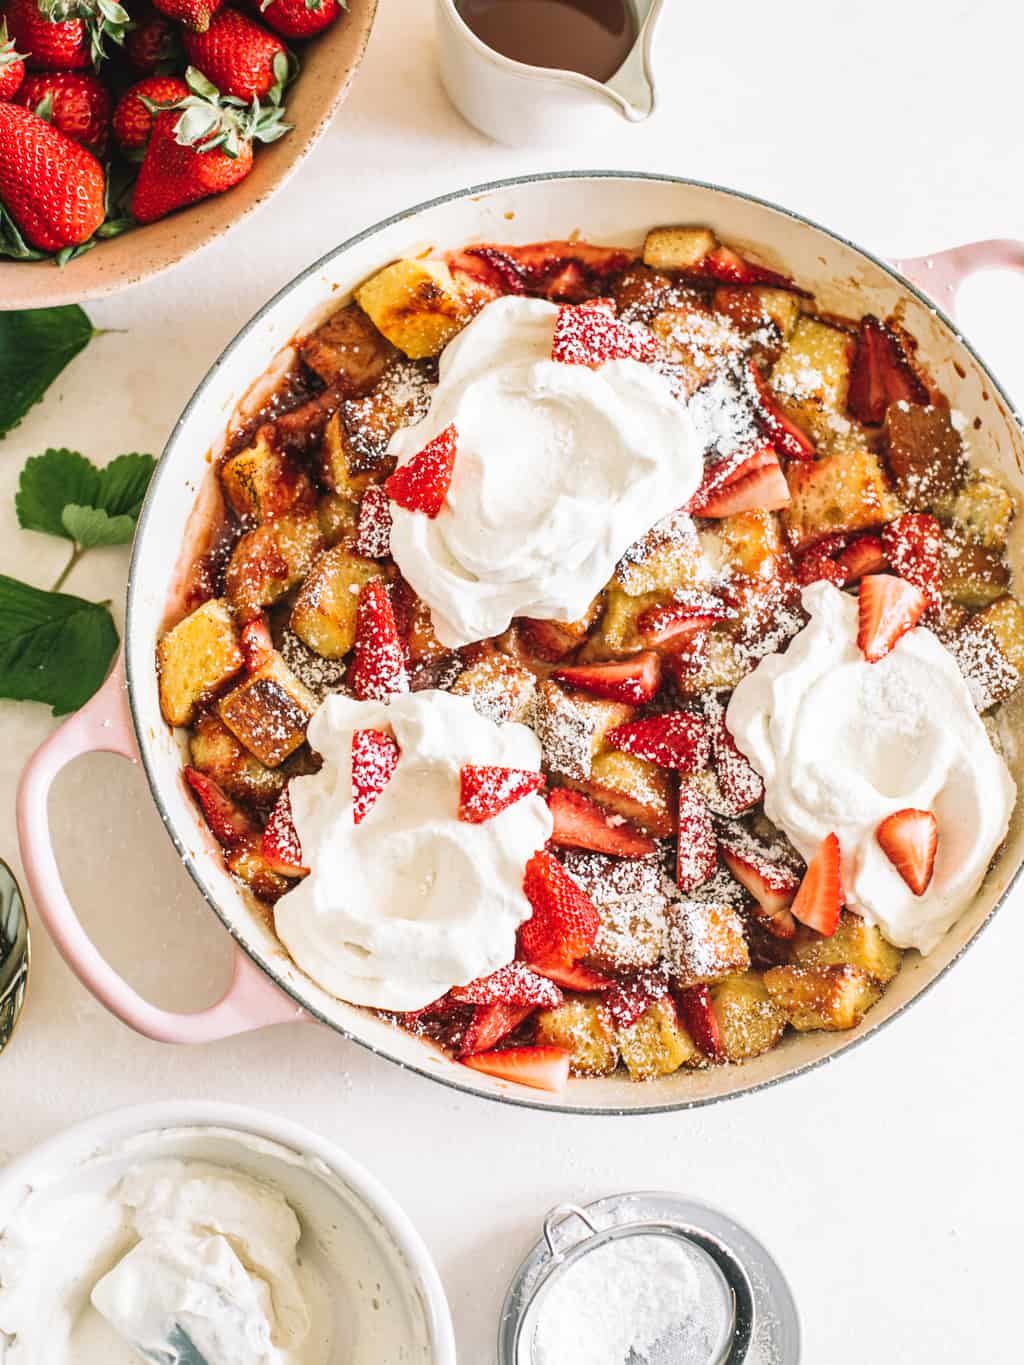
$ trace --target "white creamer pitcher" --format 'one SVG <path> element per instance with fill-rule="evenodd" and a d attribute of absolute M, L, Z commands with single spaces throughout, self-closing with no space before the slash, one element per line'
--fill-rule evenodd
<path fill-rule="evenodd" d="M 652 65 L 654 33 L 664 0 L 630 0 L 637 19 L 636 41 L 618 70 L 604 83 L 577 72 L 530 65 L 506 57 L 483 43 L 460 16 L 456 0 L 436 0 L 438 42 L 442 82 L 454 105 L 470 123 L 495 140 L 514 145 L 560 142 L 585 132 L 591 133 L 616 115 L 636 123 L 648 118 L 655 108 L 656 94 Z"/>

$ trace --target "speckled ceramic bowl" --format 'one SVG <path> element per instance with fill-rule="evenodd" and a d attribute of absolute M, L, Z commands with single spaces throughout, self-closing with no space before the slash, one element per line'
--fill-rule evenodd
<path fill-rule="evenodd" d="M 84 302 L 111 294 L 166 271 L 239 224 L 278 191 L 313 148 L 344 99 L 365 51 L 379 0 L 348 0 L 348 13 L 302 49 L 302 73 L 287 94 L 287 113 L 293 130 L 278 142 L 258 149 L 251 173 L 235 188 L 157 222 L 101 243 L 61 270 L 50 261 L 28 262 L 0 259 L 0 295 L 5 309 L 32 308 Z"/>

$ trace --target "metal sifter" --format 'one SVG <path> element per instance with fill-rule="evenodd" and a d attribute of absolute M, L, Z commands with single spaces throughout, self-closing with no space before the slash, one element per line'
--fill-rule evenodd
<path fill-rule="evenodd" d="M 499 1332 L 498 1365 L 542 1365 L 549 1357 L 543 1346 L 545 1311 L 554 1312 L 557 1296 L 564 1296 L 570 1277 L 576 1277 L 575 1289 L 601 1284 L 592 1273 L 598 1263 L 588 1260 L 628 1241 L 631 1253 L 654 1251 L 651 1239 L 658 1239 L 664 1263 L 684 1272 L 697 1305 L 639 1353 L 635 1347 L 624 1353 L 622 1365 L 799 1365 L 801 1331 L 793 1297 L 776 1262 L 752 1234 L 722 1213 L 676 1194 L 652 1192 L 610 1196 L 583 1207 L 567 1204 L 554 1208 L 544 1220 L 543 1234 L 517 1271 L 504 1302 Z"/>

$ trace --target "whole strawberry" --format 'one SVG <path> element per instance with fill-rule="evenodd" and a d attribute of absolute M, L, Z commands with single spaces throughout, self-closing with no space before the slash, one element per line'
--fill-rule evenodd
<path fill-rule="evenodd" d="M 0 21 L 0 100 L 11 100 L 21 85 L 25 75 L 24 57 L 16 49 L 14 41 L 9 38 L 5 21 Z"/>
<path fill-rule="evenodd" d="M 218 13 L 205 33 L 185 33 L 184 40 L 190 63 L 197 67 L 224 93 L 245 101 L 270 98 L 276 102 L 289 75 L 288 55 L 280 39 L 236 10 L 228 8 Z"/>
<path fill-rule="evenodd" d="M 111 95 L 102 81 L 92 73 L 74 72 L 46 72 L 28 75 L 16 97 L 16 102 L 34 111 L 54 127 L 102 158 L 109 148 L 112 107 Z"/>
<path fill-rule="evenodd" d="M 155 117 L 151 105 L 173 107 L 189 96 L 189 88 L 180 77 L 155 75 L 148 77 L 131 87 L 121 98 L 114 112 L 113 123 L 114 136 L 121 150 L 131 157 L 143 151 L 149 140 Z"/>
<path fill-rule="evenodd" d="M 333 24 L 343 11 L 337 0 L 261 0 L 259 7 L 262 19 L 275 31 L 286 38 L 299 39 L 311 37 Z"/>
<path fill-rule="evenodd" d="M 0 102 L 0 201 L 27 241 L 39 250 L 56 251 L 80 245 L 90 239 L 104 220 L 106 182 L 102 166 L 90 152 L 23 106 Z"/>
<path fill-rule="evenodd" d="M 220 8 L 224 0 L 152 0 L 155 8 L 168 17 L 197 32 L 203 32 L 209 28 L 212 17 Z"/>
<path fill-rule="evenodd" d="M 167 74 L 184 64 L 180 60 L 181 51 L 177 28 L 167 17 L 154 10 L 147 10 L 136 17 L 134 27 L 127 35 L 124 45 L 125 54 L 129 64 L 141 76 Z"/>
<path fill-rule="evenodd" d="M 116 0 L 7 0 L 7 25 L 20 50 L 27 54 L 27 63 L 30 68 L 49 70 L 79 70 L 99 63 L 108 53 L 107 41 L 122 45 L 131 20 L 127 12 Z"/>
<path fill-rule="evenodd" d="M 177 107 L 157 114 L 133 194 L 132 211 L 138 223 L 150 223 L 194 202 L 228 190 L 241 181 L 252 168 L 254 141 L 272 142 L 288 131 L 281 106 L 262 110 L 255 100 L 251 106 L 236 98 L 222 95 L 197 69 L 190 67 L 185 76 L 191 93 Z"/>

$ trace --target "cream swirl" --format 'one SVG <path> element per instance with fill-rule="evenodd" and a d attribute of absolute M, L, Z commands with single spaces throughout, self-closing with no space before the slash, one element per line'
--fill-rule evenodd
<path fill-rule="evenodd" d="M 290 787 L 293 818 L 310 874 L 276 904 L 276 931 L 295 962 L 326 990 L 353 1003 L 400 1011 L 419 1009 L 451 989 L 492 971 L 514 958 L 516 929 L 532 913 L 522 887 L 525 864 L 551 834 L 552 820 L 543 797 L 531 794 L 482 824 L 459 821 L 460 771 L 464 763 L 540 770 L 540 745 L 532 731 L 516 722 L 499 725 L 479 714 L 470 699 L 436 690 L 397 696 L 388 703 L 359 702 L 336 693 L 327 697 L 309 725 L 309 741 L 324 763 L 317 774 L 294 779 Z M 401 750 L 397 768 L 368 813 L 357 826 L 353 818 L 351 736 L 365 727 L 391 734 Z"/>
<path fill-rule="evenodd" d="M 1005 834 L 1017 791 L 1005 763 L 994 751 L 954 658 L 931 631 L 917 627 L 902 638 L 890 654 L 875 664 L 866 663 L 857 644 L 858 600 L 827 583 L 819 581 L 804 589 L 803 602 L 812 619 L 783 653 L 767 657 L 734 689 L 726 721 L 739 747 L 765 780 L 765 811 L 807 859 L 833 830 L 841 843 L 846 904 L 880 927 L 891 943 L 928 953 L 970 905 Z M 933 811 L 940 837 L 932 882 L 922 896 L 915 896 L 877 843 L 876 831 L 883 818 L 905 808 Z"/>
<path fill-rule="evenodd" d="M 501 633 L 515 614 L 567 621 L 579 619 L 611 575 L 621 554 L 660 518 L 688 501 L 702 475 L 702 460 L 689 415 L 672 394 L 667 380 L 650 365 L 628 359 L 608 362 L 595 369 L 551 360 L 552 338 L 559 307 L 546 301 L 512 296 L 493 301 L 445 349 L 427 417 L 395 434 L 388 448 L 402 466 L 451 423 L 458 432 L 458 448 L 453 481 L 444 507 L 435 519 L 393 505 L 392 553 L 405 577 L 431 608 L 435 631 L 446 646 L 456 647 Z"/>

